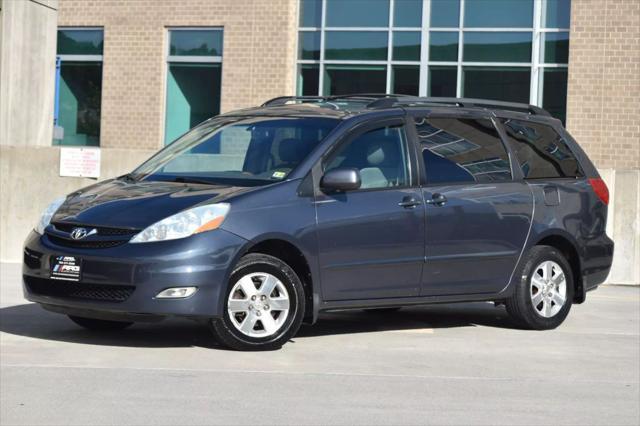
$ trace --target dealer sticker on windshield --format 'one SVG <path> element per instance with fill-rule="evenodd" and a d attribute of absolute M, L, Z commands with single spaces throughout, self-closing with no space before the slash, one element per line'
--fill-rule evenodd
<path fill-rule="evenodd" d="M 53 279 L 72 281 L 79 281 L 81 274 L 81 259 L 74 256 L 64 256 L 61 255 L 57 256 L 52 256 L 51 261 L 51 273 L 50 277 Z"/>
<path fill-rule="evenodd" d="M 286 173 L 282 171 L 276 171 L 272 174 L 272 178 L 277 179 L 283 179 L 286 175 Z"/>

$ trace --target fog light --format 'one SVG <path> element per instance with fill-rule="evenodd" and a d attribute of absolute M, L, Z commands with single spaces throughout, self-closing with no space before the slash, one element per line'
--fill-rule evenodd
<path fill-rule="evenodd" d="M 169 288 L 164 290 L 157 294 L 156 298 L 184 298 L 188 297 L 192 295 L 197 291 L 197 287 L 177 287 L 173 288 Z"/>

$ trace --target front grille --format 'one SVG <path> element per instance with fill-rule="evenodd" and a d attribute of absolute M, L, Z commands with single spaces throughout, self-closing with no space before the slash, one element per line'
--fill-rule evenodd
<path fill-rule="evenodd" d="M 54 228 L 46 233 L 52 243 L 63 247 L 101 249 L 115 247 L 127 242 L 139 231 L 135 229 L 104 227 L 96 227 L 88 225 L 62 222 L 56 222 L 52 224 Z M 70 237 L 70 232 L 79 227 L 83 227 L 88 230 L 96 229 L 96 233 L 80 240 L 75 240 Z"/>
<path fill-rule="evenodd" d="M 29 291 L 33 294 L 61 298 L 78 299 L 111 302 L 124 302 L 129 298 L 135 289 L 135 286 L 115 285 L 102 285 L 47 279 L 24 276 L 24 281 Z"/>
<path fill-rule="evenodd" d="M 71 240 L 59 237 L 49 234 L 48 237 L 52 243 L 61 246 L 65 247 L 80 248 L 109 248 L 118 246 L 123 244 L 128 240 L 113 240 L 109 241 L 105 240 Z"/>

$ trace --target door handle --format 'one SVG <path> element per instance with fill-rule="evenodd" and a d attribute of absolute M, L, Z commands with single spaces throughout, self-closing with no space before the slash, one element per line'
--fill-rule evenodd
<path fill-rule="evenodd" d="M 442 206 L 447 203 L 447 199 L 445 195 L 438 193 L 434 193 L 436 194 L 433 194 L 431 199 L 427 199 L 425 203 L 437 206 Z"/>
<path fill-rule="evenodd" d="M 406 208 L 414 208 L 420 205 L 421 201 L 417 200 L 415 197 L 411 196 L 406 196 L 402 199 L 403 200 L 397 204 L 400 206 Z"/>

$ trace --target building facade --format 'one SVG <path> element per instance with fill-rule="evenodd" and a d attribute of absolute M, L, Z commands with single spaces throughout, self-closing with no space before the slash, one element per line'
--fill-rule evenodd
<path fill-rule="evenodd" d="M 617 243 L 611 283 L 639 283 L 640 275 L 640 114 L 637 109 L 640 92 L 640 2 L 629 0 L 167 0 L 113 0 L 5 1 L 1 12 L 4 37 L 7 24 L 27 29 L 34 10 L 46 9 L 56 16 L 57 23 L 31 36 L 43 38 L 41 58 L 47 66 L 15 69 L 19 43 L 3 37 L 0 92 L 5 103 L 9 74 L 22 72 L 47 82 L 39 101 L 37 133 L 16 137 L 20 132 L 8 124 L 15 107 L 0 109 L 2 158 L 2 206 L 19 206 L 25 212 L 17 217 L 2 210 L 0 248 L 2 260 L 18 260 L 23 237 L 48 200 L 90 182 L 86 179 L 58 177 L 59 146 L 99 147 L 101 151 L 101 179 L 123 173 L 200 121 L 221 112 L 252 106 L 281 95 L 324 95 L 371 92 L 401 93 L 427 96 L 472 97 L 523 102 L 542 106 L 564 122 L 600 169 L 612 193 L 609 233 Z M 15 194 L 15 176 L 26 167 L 31 168 L 29 190 Z M 37 187 L 46 181 L 48 190 Z"/>

